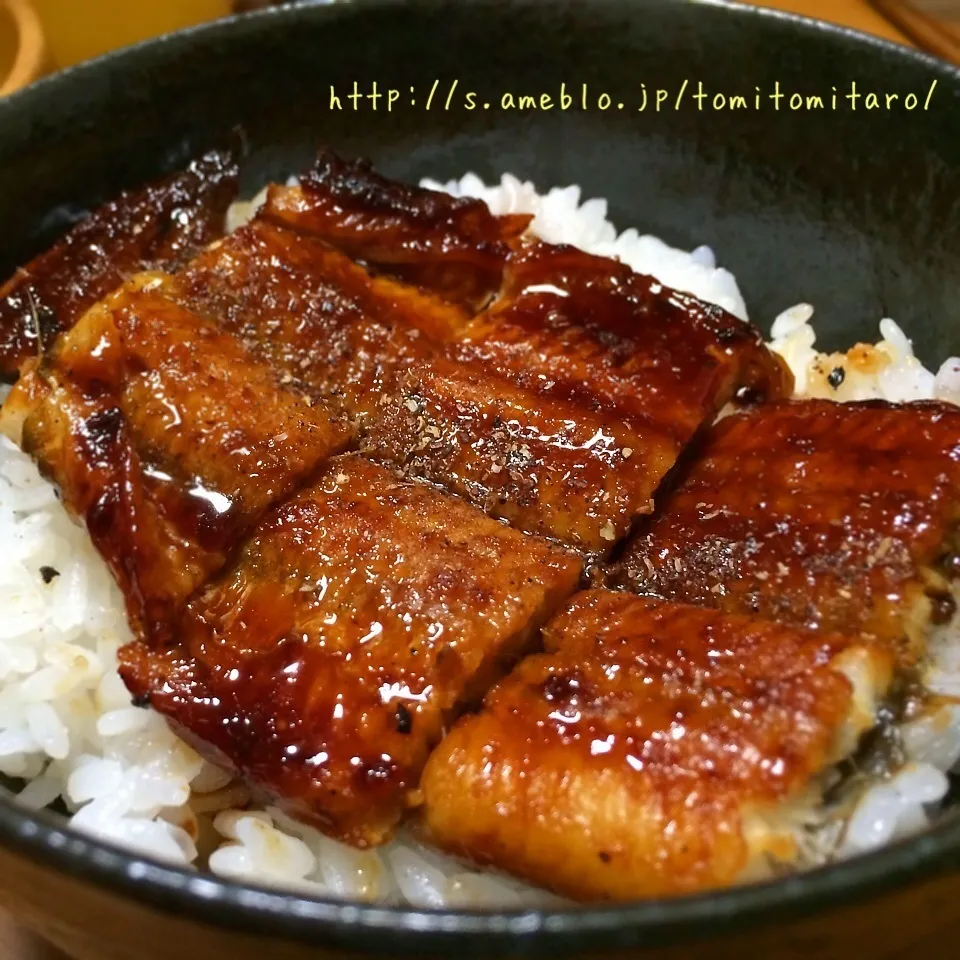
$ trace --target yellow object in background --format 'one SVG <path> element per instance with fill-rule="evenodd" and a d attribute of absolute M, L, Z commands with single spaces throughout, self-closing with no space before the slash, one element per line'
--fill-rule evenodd
<path fill-rule="evenodd" d="M 46 58 L 43 31 L 35 10 L 28 0 L 0 0 L 0 96 L 5 96 L 36 80 L 43 71 Z"/>
<path fill-rule="evenodd" d="M 43 24 L 51 57 L 57 67 L 66 67 L 116 48 L 229 14 L 232 8 L 231 0 L 33 0 Z"/>

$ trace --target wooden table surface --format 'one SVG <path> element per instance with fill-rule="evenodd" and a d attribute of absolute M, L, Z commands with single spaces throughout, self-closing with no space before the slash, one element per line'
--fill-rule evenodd
<path fill-rule="evenodd" d="M 764 0 L 760 5 L 788 10 L 808 16 L 835 22 L 898 42 L 909 43 L 904 36 L 863 0 Z M 0 960 L 66 960 L 64 955 L 17 925 L 14 919 L 0 910 Z"/>

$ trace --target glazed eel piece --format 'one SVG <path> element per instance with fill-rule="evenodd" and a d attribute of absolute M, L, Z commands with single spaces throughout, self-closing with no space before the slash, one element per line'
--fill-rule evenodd
<path fill-rule="evenodd" d="M 639 593 L 735 612 L 753 613 L 769 619 L 823 631 L 837 630 L 870 637 L 889 645 L 907 666 L 924 654 L 929 626 L 949 619 L 955 609 L 949 583 L 957 568 L 957 525 L 960 518 L 960 410 L 951 405 L 925 401 L 895 405 L 879 401 L 854 403 L 808 400 L 762 405 L 721 420 L 706 436 L 697 456 L 678 474 L 676 485 L 659 503 L 657 514 L 631 543 L 616 574 L 619 583 Z"/>
<path fill-rule="evenodd" d="M 481 200 L 461 198 L 388 179 L 376 173 L 368 160 L 347 161 L 327 149 L 321 150 L 313 167 L 301 175 L 295 186 L 272 185 L 262 212 L 272 221 L 316 236 L 372 268 L 433 291 L 474 311 L 486 304 L 499 289 L 505 259 L 532 219 L 529 215 L 494 216 Z"/>
<path fill-rule="evenodd" d="M 239 174 L 235 158 L 227 152 L 211 151 L 191 163 L 185 170 L 166 179 L 120 195 L 81 220 L 56 243 L 19 270 L 0 288 L 0 379 L 15 380 L 26 360 L 39 356 L 90 307 L 138 271 L 176 269 L 223 233 L 227 208 L 235 198 Z"/>
<path fill-rule="evenodd" d="M 769 876 L 778 866 L 802 860 L 802 833 L 823 794 L 825 772 L 855 749 L 861 734 L 872 727 L 893 675 L 893 657 L 885 647 L 834 633 L 805 631 L 754 618 L 596 589 L 579 595 L 544 630 L 546 652 L 528 658 L 489 693 L 481 712 L 461 719 L 430 757 L 423 776 L 423 828 L 428 839 L 452 853 L 502 869 L 579 901 L 625 900 L 679 895 Z"/>
<path fill-rule="evenodd" d="M 185 600 L 230 556 L 243 534 L 267 508 L 290 493 L 329 456 L 351 443 L 353 432 L 331 407 L 283 383 L 273 369 L 252 357 L 237 340 L 208 321 L 184 309 L 165 294 L 171 281 L 165 274 L 138 274 L 90 310 L 37 361 L 29 361 L 2 409 L 2 429 L 39 463 L 41 471 L 58 486 L 65 506 L 85 524 L 96 547 L 107 562 L 124 595 L 129 620 L 136 634 L 158 644 L 170 638 Z"/>

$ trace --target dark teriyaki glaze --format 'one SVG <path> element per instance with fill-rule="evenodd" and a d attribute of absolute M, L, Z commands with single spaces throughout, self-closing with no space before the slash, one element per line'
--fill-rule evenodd
<path fill-rule="evenodd" d="M 771 862 L 791 863 L 797 858 L 796 839 L 788 816 L 778 825 L 777 813 L 802 798 L 820 772 L 853 751 L 860 733 L 874 724 L 874 710 L 890 683 L 893 659 L 887 650 L 834 634 L 817 634 L 742 616 L 599 590 L 579 594 L 544 630 L 546 653 L 528 658 L 490 692 L 480 713 L 461 720 L 432 755 L 424 774 L 425 829 L 431 839 L 453 853 L 504 869 L 577 900 L 627 899 L 673 895 L 729 884 Z"/>
<path fill-rule="evenodd" d="M 702 446 L 627 550 L 618 573 L 620 583 L 640 593 L 732 611 L 746 612 L 811 628 L 865 634 L 894 646 L 908 664 L 924 653 L 928 624 L 948 619 L 955 608 L 949 591 L 950 563 L 957 550 L 956 527 L 960 514 L 960 409 L 931 401 L 897 405 L 877 401 L 838 404 L 824 399 L 761 405 L 722 420 L 705 435 Z"/>
<path fill-rule="evenodd" d="M 137 640 L 121 650 L 121 673 L 137 704 L 154 706 L 197 748 L 296 815 L 359 847 L 383 843 L 422 796 L 421 772 L 449 725 L 538 644 L 539 629 L 588 572 L 592 583 L 653 503 L 678 504 L 701 455 L 690 441 L 732 428 L 707 428 L 726 404 L 764 403 L 773 411 L 793 387 L 789 373 L 752 326 L 610 260 L 520 237 L 529 218 L 494 218 L 482 203 L 395 184 L 326 153 L 298 187 L 275 187 L 253 221 L 198 253 L 175 243 L 177 273 L 141 273 L 98 303 L 26 368 L 4 411 L 4 428 L 22 440 L 82 519 L 123 589 Z M 428 825 L 443 845 L 584 899 L 669 894 L 729 883 L 771 857 L 784 863 L 797 854 L 790 831 L 769 828 L 777 804 L 795 802 L 826 766 L 849 753 L 889 683 L 891 649 L 879 628 L 868 643 L 843 639 L 843 610 L 811 634 L 765 622 L 596 591 L 544 629 L 548 653 L 523 662 L 434 756 L 425 783 Z M 940 554 L 909 555 L 933 621 L 952 612 L 937 570 L 949 567 L 947 521 L 912 509 L 926 491 L 901 480 L 890 450 L 926 451 L 892 431 L 851 428 L 843 443 L 804 439 L 802 453 L 825 469 L 843 445 L 891 471 L 884 497 L 906 490 L 911 509 L 873 521 L 917 526 L 916 543 L 936 526 Z M 757 444 L 730 469 L 741 502 L 760 489 L 759 523 L 784 500 L 800 497 L 842 529 L 856 471 L 826 493 L 785 453 L 767 474 L 752 465 L 787 441 L 759 427 Z M 657 584 L 636 578 L 638 544 L 665 520 L 660 513 L 631 545 L 619 582 L 657 592 L 684 568 L 676 557 Z M 798 572 L 762 597 L 768 617 L 805 593 Z M 946 504 L 953 474 L 940 463 L 928 500 Z M 941 408 L 931 406 L 917 419 L 918 435 L 939 429 Z M 726 587 L 710 581 L 692 600 L 710 607 Z M 778 525 L 768 539 L 802 530 L 808 519 Z M 745 555 L 754 556 L 761 535 L 747 531 Z M 701 510 L 689 536 L 711 530 Z M 884 540 L 890 564 L 910 565 Z M 817 528 L 811 545 L 838 544 Z M 782 472 L 768 498 L 763 482 Z M 357 444 L 364 456 L 336 454 Z"/>
<path fill-rule="evenodd" d="M 398 374 L 423 362 L 436 351 L 436 345 L 454 336 L 470 319 L 464 310 L 416 288 L 382 276 L 375 276 L 327 243 L 258 218 L 203 253 L 178 274 L 179 294 L 184 303 L 238 336 L 253 353 L 282 372 L 284 376 L 338 402 L 358 425 L 363 426 L 376 408 L 382 393 L 393 386 Z"/>
<path fill-rule="evenodd" d="M 89 307 L 120 285 L 130 275 L 145 270 L 176 269 L 222 234 L 227 208 L 236 197 L 238 170 L 233 155 L 213 150 L 190 164 L 186 170 L 167 179 L 121 195 L 82 220 L 55 245 L 22 268 L 0 289 L 0 378 L 15 379 L 24 363 L 50 347 L 58 333 L 69 329 Z"/>
<path fill-rule="evenodd" d="M 376 173 L 367 161 L 346 162 L 328 150 L 323 150 L 313 168 L 301 176 L 298 186 L 272 186 L 263 212 L 266 217 L 323 239 L 352 257 L 399 278 L 431 290 L 475 310 L 485 304 L 499 290 L 505 259 L 532 219 L 529 215 L 493 216 L 484 202 L 470 198 L 455 198 L 447 194 L 389 180 Z"/>
<path fill-rule="evenodd" d="M 29 365 L 3 411 L 21 411 L 23 447 L 58 486 L 67 509 L 85 521 L 90 535 L 123 589 L 131 622 L 140 634 L 157 639 L 167 635 L 180 603 L 224 562 L 240 537 L 265 509 L 291 492 L 325 457 L 350 443 L 351 431 L 322 404 L 282 387 L 272 369 L 254 360 L 233 337 L 179 306 L 163 295 L 169 279 L 160 274 L 140 274 L 91 310 L 38 364 Z"/>
<path fill-rule="evenodd" d="M 413 367 L 380 406 L 364 448 L 415 475 L 432 479 L 528 532 L 546 535 L 602 557 L 629 531 L 637 517 L 652 510 L 654 493 L 694 434 L 742 390 L 770 399 L 789 395 L 793 381 L 783 362 L 766 348 L 758 331 L 724 311 L 667 288 L 617 262 L 569 247 L 530 242 L 508 255 L 503 289 L 493 306 L 476 316 L 448 346 L 446 356 Z"/>

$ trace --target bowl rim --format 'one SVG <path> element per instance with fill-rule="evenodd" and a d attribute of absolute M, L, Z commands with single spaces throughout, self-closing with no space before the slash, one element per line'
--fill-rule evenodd
<path fill-rule="evenodd" d="M 441 953 L 462 936 L 476 939 L 480 948 L 525 950 L 524 943 L 560 956 L 580 948 L 579 937 L 589 937 L 592 951 L 615 946 L 639 946 L 718 933 L 738 923 L 803 916 L 832 905 L 854 902 L 912 882 L 960 869 L 960 817 L 951 816 L 918 836 L 901 840 L 855 858 L 776 880 L 673 898 L 554 909 L 477 910 L 379 906 L 333 900 L 238 882 L 150 860 L 73 830 L 51 812 L 26 810 L 0 789 L 0 846 L 40 865 L 159 910 L 202 923 L 316 946 L 318 934 L 327 933 L 335 942 L 390 932 L 395 939 L 363 944 L 370 953 L 396 953 L 413 947 L 422 955 Z M 236 31 L 294 24 L 305 16 L 319 19 L 360 15 L 387 6 L 438 7 L 436 0 L 301 0 L 287 6 L 273 7 L 195 26 L 133 45 L 48 76 L 0 102 L 0 128 L 6 111 L 32 109 L 33 99 L 115 64 L 134 63 L 143 51 L 193 40 L 214 43 Z M 724 0 L 687 0 L 692 4 L 720 9 L 744 23 L 781 24 L 793 30 L 821 34 L 924 66 L 960 93 L 960 70 L 943 60 L 883 38 L 785 11 Z M 546 6 L 551 0 L 471 0 L 474 4 Z M 592 0 L 612 7 L 632 0 Z"/>

